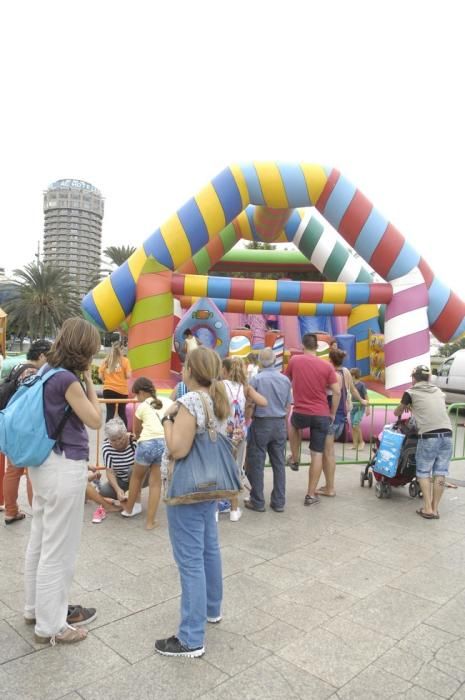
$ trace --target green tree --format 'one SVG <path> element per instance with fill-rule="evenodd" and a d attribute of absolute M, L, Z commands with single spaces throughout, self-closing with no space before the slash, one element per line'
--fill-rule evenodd
<path fill-rule="evenodd" d="M 128 246 L 123 245 L 121 246 L 110 246 L 104 249 L 103 254 L 108 260 L 108 262 L 117 267 L 121 266 L 136 250 L 135 246 L 126 245 Z"/>
<path fill-rule="evenodd" d="M 66 271 L 61 268 L 39 262 L 27 265 L 22 269 L 15 269 L 11 297 L 4 303 L 4 309 L 9 315 L 8 319 L 10 327 L 14 328 L 20 337 L 28 335 L 32 338 L 54 336 L 64 320 L 75 315 L 80 315 L 80 302 L 77 290 Z"/>
<path fill-rule="evenodd" d="M 465 348 L 465 338 L 461 338 L 457 340 L 457 341 L 445 344 L 440 347 L 438 354 L 443 357 L 448 357 L 457 351 L 461 349 Z"/>

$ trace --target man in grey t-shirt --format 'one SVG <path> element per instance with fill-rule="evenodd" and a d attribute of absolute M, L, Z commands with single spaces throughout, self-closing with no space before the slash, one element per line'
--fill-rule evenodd
<path fill-rule="evenodd" d="M 394 411 L 395 415 L 399 417 L 407 410 L 411 410 L 416 421 L 419 435 L 416 456 L 416 475 L 423 494 L 424 507 L 416 511 L 418 515 L 426 519 L 439 519 L 438 506 L 443 493 L 453 448 L 451 423 L 446 408 L 444 395 L 438 387 L 430 383 L 430 369 L 425 365 L 419 365 L 413 370 L 412 377 L 413 386 L 403 394 L 401 402 Z"/>
<path fill-rule="evenodd" d="M 260 351 L 259 360 L 261 371 L 250 380 L 250 385 L 266 398 L 268 402 L 267 407 L 256 407 L 253 421 L 251 427 L 247 455 L 247 474 L 252 488 L 249 500 L 244 505 L 249 509 L 261 512 L 265 511 L 264 484 L 264 468 L 266 456 L 268 452 L 273 472 L 273 488 L 270 500 L 270 507 L 277 512 L 283 512 L 285 503 L 285 457 L 287 434 L 287 418 L 291 403 L 291 384 L 288 378 L 275 367 L 276 355 L 269 347 Z"/>

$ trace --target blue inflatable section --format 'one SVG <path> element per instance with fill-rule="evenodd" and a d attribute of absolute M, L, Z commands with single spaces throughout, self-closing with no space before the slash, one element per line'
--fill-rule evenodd
<path fill-rule="evenodd" d="M 356 359 L 356 339 L 354 335 L 350 334 L 340 334 L 335 336 L 334 337 L 337 342 L 338 348 L 346 352 L 346 357 L 344 358 L 343 365 L 349 369 L 353 368 L 357 366 Z"/>
<path fill-rule="evenodd" d="M 306 333 L 311 333 L 322 332 L 330 334 L 328 335 L 333 335 L 333 328 L 330 316 L 299 316 L 298 319 L 301 337 Z"/>
<path fill-rule="evenodd" d="M 215 350 L 222 358 L 227 356 L 229 351 L 230 336 L 230 332 L 228 324 L 225 318 L 214 303 L 209 298 L 201 298 L 186 312 L 177 326 L 174 335 L 174 346 L 182 361 L 184 361 L 184 353 L 182 349 L 184 344 L 184 332 L 188 327 L 198 339 L 203 346 L 208 347 Z"/>

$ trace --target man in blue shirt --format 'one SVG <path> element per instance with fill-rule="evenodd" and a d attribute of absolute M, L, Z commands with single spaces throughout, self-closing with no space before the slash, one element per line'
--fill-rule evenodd
<path fill-rule="evenodd" d="M 250 380 L 250 385 L 266 398 L 268 403 L 266 407 L 256 407 L 253 421 L 250 430 L 250 436 L 247 453 L 247 474 L 251 487 L 250 499 L 243 504 L 249 509 L 261 512 L 265 512 L 264 483 L 264 468 L 266 456 L 268 452 L 273 472 L 273 488 L 270 499 L 270 507 L 277 512 L 283 512 L 285 503 L 285 458 L 287 434 L 287 418 L 291 404 L 291 384 L 288 378 L 275 367 L 276 355 L 269 347 L 260 351 L 259 360 L 261 371 Z"/>

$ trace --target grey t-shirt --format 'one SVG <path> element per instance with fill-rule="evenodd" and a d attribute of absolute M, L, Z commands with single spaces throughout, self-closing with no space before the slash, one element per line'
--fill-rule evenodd
<path fill-rule="evenodd" d="M 287 412 L 287 407 L 292 401 L 291 383 L 289 379 L 276 368 L 271 367 L 269 368 L 264 368 L 250 380 L 250 385 L 267 399 L 268 405 L 265 407 L 256 406 L 255 411 L 255 417 L 262 418 L 278 418 L 285 417 Z"/>
<path fill-rule="evenodd" d="M 65 399 L 65 393 L 71 384 L 80 380 L 73 372 L 66 370 L 57 373 L 48 380 L 44 387 L 44 411 L 48 434 L 52 435 L 58 426 L 68 405 Z M 89 443 L 87 431 L 83 423 L 73 412 L 68 419 L 53 451 L 58 454 L 64 453 L 67 459 L 76 460 L 89 460 Z M 45 374 L 51 368 L 46 365 L 42 373 Z"/>

